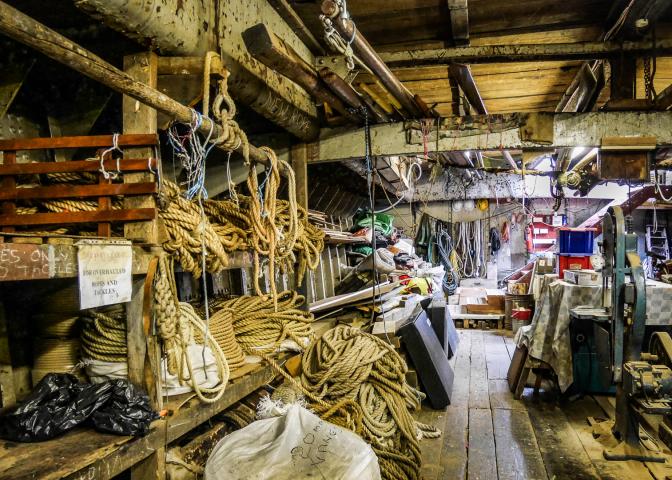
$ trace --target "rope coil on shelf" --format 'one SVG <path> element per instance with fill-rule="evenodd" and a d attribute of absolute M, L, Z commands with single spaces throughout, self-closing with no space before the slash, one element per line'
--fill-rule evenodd
<path fill-rule="evenodd" d="M 82 317 L 83 324 L 81 334 L 82 351 L 87 358 L 108 362 L 120 362 L 125 363 L 127 360 L 127 351 L 126 326 L 123 309 L 114 309 L 116 310 L 106 312 L 91 310 L 87 311 Z"/>
<path fill-rule="evenodd" d="M 293 291 L 282 291 L 275 300 L 267 297 L 253 296 L 243 296 L 230 300 L 216 302 L 213 307 L 216 311 L 212 318 L 218 315 L 229 318 L 235 335 L 235 339 L 245 353 L 252 355 L 263 355 L 275 352 L 284 340 L 292 340 L 302 348 L 315 336 L 312 327 L 314 319 L 312 314 L 299 308 L 305 301 L 304 297 Z M 210 326 L 214 336 L 220 335 L 220 328 L 214 321 Z"/>

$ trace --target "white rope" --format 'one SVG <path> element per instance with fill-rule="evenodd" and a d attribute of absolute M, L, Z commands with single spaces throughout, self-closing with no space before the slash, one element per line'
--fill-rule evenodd
<path fill-rule="evenodd" d="M 113 179 L 117 179 L 121 173 L 120 166 L 120 157 L 116 157 L 116 162 L 117 172 L 108 172 L 105 168 L 104 164 L 105 156 L 112 153 L 116 151 L 123 155 L 123 151 L 119 147 L 119 142 L 118 144 L 119 137 L 119 133 L 113 133 L 113 146 L 109 148 L 101 153 L 99 158 L 100 162 L 100 172 L 106 180 Z"/>

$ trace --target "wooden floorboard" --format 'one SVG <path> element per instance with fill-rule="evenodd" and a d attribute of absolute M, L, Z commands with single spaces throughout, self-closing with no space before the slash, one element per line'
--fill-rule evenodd
<path fill-rule="evenodd" d="M 548 477 L 558 480 L 591 480 L 599 478 L 598 474 L 586 452 L 576 433 L 561 410 L 553 405 L 537 404 L 532 400 L 527 400 L 528 411 L 546 468 Z"/>
<path fill-rule="evenodd" d="M 488 379 L 506 379 L 511 357 L 510 358 L 504 338 L 499 332 L 491 331 L 483 333 L 485 344 L 487 371 Z"/>
<path fill-rule="evenodd" d="M 438 480 L 442 479 L 442 468 L 440 464 L 440 460 L 442 448 L 442 443 L 440 438 L 436 439 L 424 439 L 420 441 L 421 453 L 423 460 L 420 473 L 422 480 Z M 433 425 L 444 431 L 446 414 L 445 410 L 435 410 L 423 404 L 421 411 L 416 414 L 416 419 L 424 424 Z"/>
<path fill-rule="evenodd" d="M 567 418 L 570 425 L 576 433 L 588 456 L 595 467 L 601 479 L 606 480 L 616 480 L 627 478 L 642 480 L 652 480 L 652 476 L 646 466 L 640 462 L 634 461 L 623 462 L 619 461 L 608 461 L 604 459 L 603 452 L 605 447 L 614 447 L 617 443 L 615 438 L 608 442 L 601 443 L 592 436 L 593 428 L 587 421 L 588 417 L 604 417 L 603 410 L 593 397 L 587 396 L 570 403 L 563 408 L 563 412 Z"/>
<path fill-rule="evenodd" d="M 527 395 L 516 401 L 509 390 L 505 375 L 515 348 L 511 337 L 497 331 L 459 330 L 460 343 L 456 356 L 450 360 L 456 374 L 450 404 L 445 411 L 424 410 L 416 416 L 419 420 L 439 426 L 443 433 L 440 440 L 422 440 L 421 447 L 424 460 L 420 478 L 430 480 L 451 479 L 464 480 L 555 480 L 618 479 L 657 480 L 642 463 L 634 462 L 607 462 L 602 455 L 603 446 L 592 435 L 592 429 L 585 419 L 589 416 L 607 418 L 595 399 L 589 397 L 558 407 L 553 395 L 542 394 L 538 397 Z M 602 401 L 608 408 L 611 399 Z"/>
<path fill-rule="evenodd" d="M 497 478 L 497 468 L 495 446 L 492 417 L 492 411 L 488 408 L 469 408 L 469 441 L 468 445 L 469 449 L 468 460 L 468 476 L 469 480 L 489 480 Z"/>
<path fill-rule="evenodd" d="M 492 409 L 525 410 L 528 410 L 522 400 L 516 400 L 513 396 L 509 388 L 507 380 L 489 380 L 488 383 L 489 396 L 490 400 L 490 405 Z"/>
<path fill-rule="evenodd" d="M 467 478 L 468 442 L 468 408 L 470 391 L 471 345 L 471 331 L 460 330 L 460 343 L 455 358 L 455 376 L 450 406 L 446 408 L 445 426 L 442 437 L 442 447 L 439 461 L 443 479 L 463 480 Z"/>
<path fill-rule="evenodd" d="M 527 411 L 523 410 L 492 409 L 496 451 L 498 480 L 517 480 L 521 479 L 532 480 L 544 480 L 548 479 L 537 441 Z"/>
<path fill-rule="evenodd" d="M 471 357 L 470 380 L 469 408 L 489 409 L 489 403 L 487 369 L 485 353 L 485 343 L 482 331 L 473 331 L 471 334 Z"/>

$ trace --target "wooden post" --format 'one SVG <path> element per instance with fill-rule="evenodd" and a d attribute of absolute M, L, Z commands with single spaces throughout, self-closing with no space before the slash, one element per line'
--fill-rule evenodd
<path fill-rule="evenodd" d="M 127 309 L 127 325 L 128 369 L 129 379 L 133 384 L 153 393 L 150 400 L 154 409 L 161 409 L 161 400 L 154 387 L 154 379 L 161 375 L 155 362 L 156 348 L 156 340 L 145 335 L 143 317 L 145 276 L 133 282 L 133 297 Z M 124 95 L 122 104 L 123 112 L 123 133 L 157 133 L 157 111 L 131 97 Z M 145 84 L 152 88 L 156 88 L 157 78 L 157 55 L 151 52 L 124 56 L 124 71 L 135 80 Z M 160 479 L 165 478 L 165 450 L 161 447 L 143 461 L 131 468 L 131 480 Z M 151 221 L 131 223 L 124 226 L 126 238 L 157 245 L 159 237 L 157 219 Z M 124 207 L 129 208 L 155 208 L 155 199 L 151 196 L 139 196 L 124 199 Z M 155 156 L 155 152 L 147 148 L 134 148 L 124 150 L 124 158 L 149 158 Z M 152 181 L 153 177 L 151 173 L 125 173 L 124 183 Z M 154 367 L 149 372 L 146 368 L 146 362 Z M 148 361 L 148 349 L 152 358 Z"/>
<path fill-rule="evenodd" d="M 297 203 L 300 206 L 307 210 L 308 208 L 308 178 L 307 169 L 308 157 L 307 144 L 299 144 L 291 148 L 291 164 L 295 174 Z"/>
<path fill-rule="evenodd" d="M 0 402 L 0 410 L 5 411 L 16 403 L 16 398 L 13 371 L 11 363 L 11 357 L 9 347 L 8 330 L 4 304 L 0 302 Z"/>
<path fill-rule="evenodd" d="M 145 389 L 144 380 L 144 366 L 147 349 L 143 327 L 143 317 L 142 312 L 144 296 L 144 276 L 139 279 L 134 277 L 132 288 L 132 298 L 127 307 L 127 347 L 128 351 L 127 355 L 128 373 L 129 381 L 138 387 Z"/>
<path fill-rule="evenodd" d="M 636 58 L 622 55 L 614 58 L 610 61 L 611 69 L 611 100 L 634 99 L 636 95 L 635 89 L 636 69 Z"/>
<path fill-rule="evenodd" d="M 122 104 L 123 112 L 123 130 L 125 134 L 138 133 L 157 133 L 157 111 L 133 98 L 124 95 Z M 156 54 L 149 52 L 124 57 L 124 71 L 135 80 L 156 89 L 157 77 L 157 58 Z M 124 236 L 129 239 L 154 244 L 158 243 L 158 224 L 155 220 L 148 222 L 141 222 L 127 223 L 124 227 Z M 124 199 L 124 208 L 155 208 L 155 201 L 153 196 L 135 196 Z M 124 158 L 148 158 L 156 156 L 156 152 L 149 148 L 136 148 L 124 150 Z M 124 178 L 124 183 L 153 182 L 153 174 L 146 172 L 141 173 L 125 173 Z"/>

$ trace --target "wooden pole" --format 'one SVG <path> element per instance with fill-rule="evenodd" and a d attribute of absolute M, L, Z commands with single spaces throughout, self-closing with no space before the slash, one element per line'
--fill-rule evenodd
<path fill-rule="evenodd" d="M 0 32 L 19 42 L 34 48 L 48 57 L 73 69 L 84 75 L 97 81 L 116 91 L 133 98 L 144 104 L 164 113 L 181 122 L 188 123 L 192 121 L 192 109 L 182 104 L 153 88 L 135 80 L 125 73 L 89 51 L 10 6 L 0 0 Z M 214 139 L 222 133 L 222 128 L 208 118 L 204 118 L 199 131 L 207 136 L 212 131 Z M 261 150 L 250 144 L 250 159 L 264 164 L 268 163 L 267 155 Z M 235 150 L 242 154 L 242 146 Z"/>
<path fill-rule="evenodd" d="M 308 208 L 308 176 L 307 172 L 308 156 L 307 144 L 299 144 L 291 147 L 291 163 L 295 174 L 296 188 L 296 197 L 298 205 L 307 210 Z"/>
<path fill-rule="evenodd" d="M 413 96 L 388 67 L 368 42 L 355 27 L 354 23 L 348 18 L 340 18 L 341 8 L 334 0 L 325 0 L 322 4 L 322 13 L 333 19 L 333 26 L 343 38 L 349 40 L 351 46 L 356 55 L 365 63 L 390 93 L 403 107 L 412 118 L 423 118 L 423 112 L 417 104 Z"/>
<path fill-rule="evenodd" d="M 320 78 L 314 68 L 306 62 L 288 45 L 276 35 L 271 32 L 265 24 L 258 24 L 243 31 L 243 39 L 249 52 L 255 59 L 293 81 L 310 93 L 319 103 L 327 103 L 349 121 L 360 125 L 362 118 L 348 110 L 340 98 L 333 94 Z"/>

